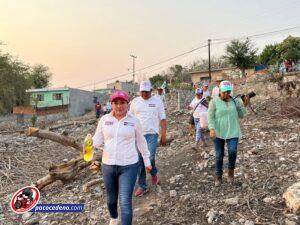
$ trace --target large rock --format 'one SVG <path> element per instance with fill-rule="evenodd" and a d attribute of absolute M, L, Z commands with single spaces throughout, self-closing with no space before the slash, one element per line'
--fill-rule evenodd
<path fill-rule="evenodd" d="M 287 207 L 296 214 L 300 214 L 300 182 L 297 182 L 288 188 L 287 190 L 283 195 L 283 197 L 285 200 Z"/>

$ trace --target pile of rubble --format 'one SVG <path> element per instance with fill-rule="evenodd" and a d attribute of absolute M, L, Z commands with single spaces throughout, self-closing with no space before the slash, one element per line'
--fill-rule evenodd
<path fill-rule="evenodd" d="M 236 93 L 246 93 L 253 89 L 257 94 L 252 103 L 253 111 L 249 110 L 249 115 L 241 121 L 243 136 L 239 142 L 238 158 L 234 186 L 225 182 L 219 187 L 214 187 L 214 165 L 215 155 L 213 145 L 207 134 L 208 147 L 196 151 L 191 148 L 194 139 L 188 128 L 188 112 L 184 109 L 178 110 L 176 97 L 168 98 L 168 138 L 172 140 L 168 146 L 158 148 L 158 166 L 161 182 L 161 186 L 150 186 L 151 192 L 142 198 L 134 198 L 134 224 L 144 225 L 153 224 L 191 225 L 218 224 L 228 225 L 281 224 L 293 225 L 300 224 L 298 216 L 300 205 L 295 195 L 299 194 L 300 166 L 300 119 L 299 114 L 290 114 L 282 109 L 290 104 L 298 109 L 300 101 L 294 98 L 288 101 L 285 97 L 277 95 L 275 84 L 266 84 L 261 83 L 250 85 L 241 85 L 237 88 Z M 84 170 L 79 173 L 78 178 L 68 184 L 54 183 L 42 190 L 40 203 L 85 203 L 84 213 L 39 213 L 23 216 L 12 213 L 9 206 L 10 194 L 19 188 L 33 183 L 38 179 L 47 174 L 49 165 L 64 162 L 76 157 L 78 153 L 71 148 L 62 146 L 48 140 L 42 140 L 32 137 L 26 137 L 21 133 L 1 134 L 0 153 L 0 189 L 0 212 L 0 224 L 23 224 L 59 225 L 64 224 L 85 224 L 94 225 L 107 224 L 109 217 L 106 207 L 104 185 L 100 174 L 91 174 L 89 170 Z M 87 133 L 94 133 L 97 123 L 89 123 L 94 115 L 89 115 L 81 118 L 81 123 L 70 123 L 73 121 L 57 121 L 55 132 L 67 134 L 81 142 Z M 98 178 L 98 184 L 87 189 L 83 188 L 85 184 Z M 262 85 L 269 86 L 269 91 L 259 89 Z M 68 126 L 57 126 L 69 122 Z"/>

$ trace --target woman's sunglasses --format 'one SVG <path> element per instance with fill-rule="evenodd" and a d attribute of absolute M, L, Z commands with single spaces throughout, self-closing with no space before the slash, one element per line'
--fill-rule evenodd
<path fill-rule="evenodd" d="M 232 92 L 230 91 L 224 91 L 226 92 L 221 92 L 225 94 L 230 94 Z"/>

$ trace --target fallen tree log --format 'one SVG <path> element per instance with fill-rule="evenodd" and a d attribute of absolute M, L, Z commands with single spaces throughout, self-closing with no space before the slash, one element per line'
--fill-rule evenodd
<path fill-rule="evenodd" d="M 58 180 L 62 182 L 63 184 L 74 180 L 81 170 L 91 165 L 92 165 L 91 171 L 95 172 L 95 170 L 100 169 L 101 154 L 99 153 L 95 154 L 92 162 L 87 162 L 83 160 L 82 149 L 82 145 L 76 142 L 75 139 L 49 131 L 44 130 L 40 130 L 37 128 L 30 127 L 25 130 L 26 136 L 33 136 L 45 139 L 48 139 L 61 144 L 65 146 L 69 146 L 74 148 L 78 150 L 81 155 L 75 159 L 70 160 L 69 162 L 63 163 L 59 165 L 54 165 L 50 166 L 49 170 L 49 174 L 35 182 L 33 185 L 34 186 L 41 190 L 45 187 L 53 183 Z"/>
<path fill-rule="evenodd" d="M 53 132 L 45 130 L 41 130 L 37 128 L 31 127 L 30 127 L 25 130 L 26 137 L 27 136 L 31 136 L 38 137 L 44 139 L 48 139 L 61 144 L 65 146 L 69 146 L 74 148 L 82 152 L 82 145 L 78 143 L 77 142 L 76 140 L 70 137 L 62 135 L 57 134 Z"/>
<path fill-rule="evenodd" d="M 101 183 L 102 179 L 98 178 L 99 179 L 95 179 L 91 181 L 90 181 L 87 183 L 83 185 L 83 192 L 88 192 L 90 187 L 95 185 Z"/>
<path fill-rule="evenodd" d="M 74 126 L 79 125 L 87 124 L 91 125 L 97 122 L 99 120 L 95 119 L 89 119 L 91 120 L 83 121 L 74 121 L 62 124 L 55 125 L 48 128 L 49 131 L 53 131 L 53 130 L 66 127 L 70 126 Z"/>
<path fill-rule="evenodd" d="M 70 123 L 66 123 L 53 126 L 49 127 L 48 130 L 50 131 L 61 128 L 74 125 L 76 123 L 74 122 L 68 122 Z"/>

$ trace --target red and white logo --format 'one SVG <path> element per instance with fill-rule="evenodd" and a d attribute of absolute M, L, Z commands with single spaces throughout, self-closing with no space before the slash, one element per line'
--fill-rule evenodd
<path fill-rule="evenodd" d="M 29 211 L 35 207 L 38 202 L 40 197 L 40 193 L 38 189 L 35 187 L 31 186 L 27 186 L 20 189 L 14 194 L 11 200 L 11 208 L 13 212 L 18 213 L 24 213 Z"/>

